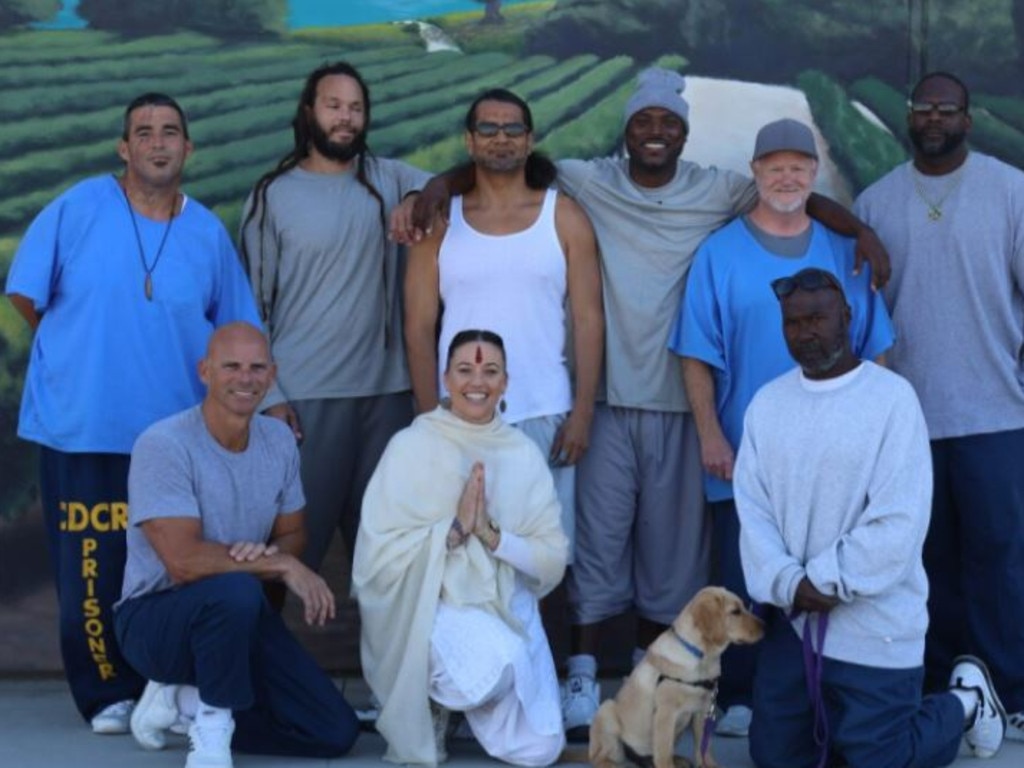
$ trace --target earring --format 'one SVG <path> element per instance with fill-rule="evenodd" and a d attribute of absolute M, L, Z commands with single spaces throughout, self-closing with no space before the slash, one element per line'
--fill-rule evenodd
<path fill-rule="evenodd" d="M 499 403 L 499 411 L 502 413 L 506 412 L 507 406 L 506 402 L 504 398 L 502 398 Z"/>

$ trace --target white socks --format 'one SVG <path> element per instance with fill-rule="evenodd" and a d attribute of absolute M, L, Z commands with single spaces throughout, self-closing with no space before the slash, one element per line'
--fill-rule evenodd
<path fill-rule="evenodd" d="M 198 690 L 195 686 L 187 685 L 179 685 L 177 689 L 175 704 L 180 716 L 190 721 L 195 719 L 197 711 L 199 707 L 199 695 Z"/>

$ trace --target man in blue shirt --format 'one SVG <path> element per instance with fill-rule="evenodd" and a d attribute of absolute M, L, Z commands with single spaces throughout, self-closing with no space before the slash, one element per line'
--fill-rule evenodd
<path fill-rule="evenodd" d="M 754 208 L 709 237 L 698 251 L 668 347 L 683 357 L 684 382 L 697 427 L 705 476 L 705 492 L 711 508 L 715 545 L 716 581 L 746 599 L 747 592 L 740 565 L 738 546 L 739 529 L 731 485 L 734 456 L 740 442 L 744 412 L 761 385 L 792 368 L 794 363 L 777 328 L 779 306 L 769 287 L 773 280 L 813 266 L 840 276 L 852 307 L 851 342 L 856 356 L 874 358 L 893 344 L 892 327 L 879 294 L 871 292 L 868 271 L 854 275 L 854 243 L 809 218 L 805 207 L 817 174 L 818 157 L 811 129 L 795 120 L 783 119 L 764 126 L 758 133 L 751 166 L 759 197 Z M 718 725 L 720 734 L 745 736 L 749 725 L 751 687 L 756 646 L 730 649 L 724 661 L 719 700 L 727 715 Z"/>
<path fill-rule="evenodd" d="M 114 636 L 111 608 L 120 595 L 125 558 L 126 488 L 129 454 L 136 437 L 151 423 L 199 402 L 204 392 L 195 368 L 215 327 L 234 320 L 259 321 L 249 285 L 226 230 L 209 210 L 180 192 L 181 171 L 192 148 L 182 107 L 165 94 L 146 93 L 127 105 L 118 153 L 126 166 L 121 176 L 105 175 L 79 182 L 50 203 L 28 227 L 9 270 L 5 292 L 34 332 L 19 419 L 18 436 L 40 445 L 41 495 L 59 600 L 61 644 L 64 666 L 76 705 L 96 733 L 127 733 L 131 709 L 146 682 L 124 661 Z"/>

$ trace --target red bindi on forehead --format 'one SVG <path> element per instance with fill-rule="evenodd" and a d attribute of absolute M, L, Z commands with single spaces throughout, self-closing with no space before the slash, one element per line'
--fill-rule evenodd
<path fill-rule="evenodd" d="M 478 364 L 483 361 L 482 348 L 479 344 L 476 347 L 475 358 L 475 362 Z"/>

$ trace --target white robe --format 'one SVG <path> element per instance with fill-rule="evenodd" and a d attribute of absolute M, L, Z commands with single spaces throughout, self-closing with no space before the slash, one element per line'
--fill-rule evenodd
<path fill-rule="evenodd" d="M 428 700 L 430 640 L 440 600 L 453 607 L 476 607 L 499 618 L 532 645 L 512 606 L 517 577 L 536 599 L 548 593 L 562 578 L 568 554 L 567 540 L 560 526 L 560 511 L 551 476 L 543 456 L 529 439 L 497 418 L 484 426 L 466 422 L 441 408 L 418 417 L 411 426 L 392 438 L 365 493 L 353 567 L 353 590 L 359 601 L 362 622 L 361 655 L 364 676 L 383 706 L 376 726 L 388 742 L 387 761 L 436 765 L 437 756 Z M 487 512 L 503 529 L 527 541 L 537 577 L 516 573 L 512 566 L 494 557 L 475 536 L 449 553 L 445 541 L 466 482 L 476 460 L 484 463 Z M 551 721 L 546 703 L 538 709 L 538 720 Z M 561 723 L 538 723 L 542 729 L 561 727 Z"/>

